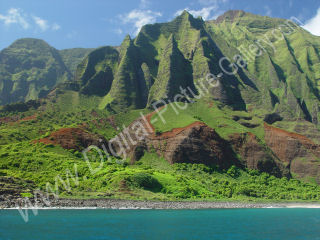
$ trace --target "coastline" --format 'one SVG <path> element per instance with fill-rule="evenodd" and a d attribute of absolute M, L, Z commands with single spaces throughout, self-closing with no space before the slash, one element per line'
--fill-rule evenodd
<path fill-rule="evenodd" d="M 50 201 L 50 206 L 48 206 L 43 203 L 32 204 L 32 206 L 24 207 L 20 207 L 23 209 L 177 209 L 229 209 L 262 208 L 320 208 L 320 202 L 312 202 L 308 203 L 298 202 L 261 203 L 257 202 L 235 202 L 220 201 L 215 202 L 197 201 L 151 201 L 129 200 L 107 199 L 59 199 Z M 18 209 L 18 207 L 11 203 L 0 201 L 0 209 L 4 210 L 7 209 Z"/>

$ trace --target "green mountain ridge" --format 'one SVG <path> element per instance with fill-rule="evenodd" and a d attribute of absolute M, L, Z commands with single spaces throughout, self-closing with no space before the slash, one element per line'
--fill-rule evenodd
<path fill-rule="evenodd" d="M 223 68 L 230 73 L 234 70 L 229 67 L 235 55 L 243 55 L 239 49 L 247 49 L 256 42 L 260 41 L 261 56 L 256 56 L 248 62 L 248 66 L 241 68 L 237 65 L 238 71 L 235 75 L 224 74 L 221 80 L 220 88 L 211 89 L 213 98 L 239 109 L 257 108 L 278 113 L 287 119 L 304 119 L 318 124 L 319 112 L 318 104 L 319 98 L 318 73 L 319 55 L 319 38 L 315 37 L 296 25 L 289 25 L 293 29 L 293 33 L 287 36 L 283 34 L 283 40 L 278 40 L 272 35 L 272 31 L 278 26 L 288 24 L 286 20 L 259 16 L 239 11 L 229 11 L 214 21 L 205 22 L 201 19 L 195 19 L 186 11 L 171 22 L 144 26 L 133 42 L 130 41 L 131 50 L 136 52 L 131 58 L 125 57 L 127 61 L 126 69 L 136 76 L 131 76 L 134 82 L 126 86 L 125 82 L 119 83 L 119 77 L 111 87 L 113 94 L 109 94 L 106 98 L 111 107 L 113 102 L 117 105 L 121 102 L 127 102 L 121 107 L 130 108 L 143 108 L 155 101 L 168 98 L 173 101 L 173 96 L 179 93 L 179 86 L 184 87 L 188 86 L 197 88 L 199 79 L 203 78 L 209 73 L 218 74 L 222 71 L 218 61 L 225 56 L 229 59 L 222 62 Z M 148 84 L 141 76 L 142 64 L 148 73 Z M 119 98 L 120 92 L 131 99 L 115 99 L 116 94 Z M 123 57 L 120 52 L 118 67 L 123 61 Z M 148 101 L 139 98 L 148 94 Z M 123 69 L 119 67 L 120 75 L 124 75 Z M 124 40 L 123 45 L 126 45 L 128 40 Z M 117 74 L 113 74 L 115 80 Z M 135 88 L 131 87 L 138 84 Z"/>
<path fill-rule="evenodd" d="M 80 181 L 79 185 L 72 183 L 72 190 L 59 189 L 64 198 L 116 198 L 146 200 L 185 200 L 290 201 L 320 201 L 320 94 L 320 38 L 312 35 L 299 26 L 284 19 L 269 18 L 237 10 L 226 12 L 215 20 L 209 21 L 194 17 L 186 11 L 170 22 L 145 25 L 133 40 L 128 34 L 119 47 L 106 46 L 93 49 L 78 49 L 56 50 L 41 40 L 30 39 L 20 40 L 0 52 L 0 104 L 5 106 L 0 107 L 0 176 L 5 188 L 1 193 L 5 196 L 23 196 L 32 194 L 32 189 L 28 189 L 24 181 L 43 190 L 48 182 L 53 184 L 57 175 L 65 177 L 66 171 L 78 166 Z M 91 174 L 81 152 L 91 144 L 108 143 L 118 138 L 127 143 L 136 142 L 133 146 L 126 146 L 125 154 L 109 157 L 103 152 L 103 167 L 95 174 Z M 152 127 L 145 138 L 132 138 L 127 135 L 132 126 L 145 126 L 147 120 Z M 98 152 L 90 151 L 91 168 L 99 168 L 100 162 Z M 209 85 L 205 80 L 209 73 L 218 76 L 216 86 Z M 159 121 L 159 115 L 155 114 L 155 105 L 163 108 L 162 116 L 167 122 Z M 123 164 L 118 164 L 120 156 L 126 156 Z M 181 89 L 187 89 L 185 95 L 181 95 Z M 141 113 L 146 116 L 146 120 L 141 118 Z M 106 151 L 111 151 L 111 143 Z"/>
<path fill-rule="evenodd" d="M 23 102 L 43 98 L 59 84 L 64 83 L 69 81 L 73 81 L 73 75 L 77 65 L 90 50 L 91 49 L 71 49 L 59 51 L 52 47 L 42 40 L 29 38 L 17 40 L 11 45 L 0 52 L 0 105 L 3 105 L 16 102 Z"/>
<path fill-rule="evenodd" d="M 67 49 L 59 50 L 59 52 L 66 66 L 72 74 L 74 74 L 77 68 L 78 64 L 82 61 L 84 57 L 92 51 L 95 49 L 89 48 L 73 48 L 71 49 Z"/>

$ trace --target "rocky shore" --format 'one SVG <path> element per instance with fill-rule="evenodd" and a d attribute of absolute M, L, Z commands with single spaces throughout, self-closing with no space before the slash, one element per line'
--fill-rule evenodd
<path fill-rule="evenodd" d="M 245 208 L 320 208 L 320 203 L 259 203 L 237 202 L 223 202 L 185 201 L 143 201 L 127 200 L 105 199 L 88 199 L 84 200 L 66 199 L 50 200 L 49 205 L 48 203 L 38 202 L 36 205 L 32 200 L 30 204 L 26 204 L 21 198 L 20 200 L 11 202 L 5 201 L 0 201 L 0 209 L 17 208 L 17 207 L 28 208 L 94 208 L 117 209 L 212 209 Z"/>

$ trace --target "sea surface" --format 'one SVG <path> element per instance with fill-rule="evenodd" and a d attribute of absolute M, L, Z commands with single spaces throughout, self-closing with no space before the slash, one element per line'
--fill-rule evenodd
<path fill-rule="evenodd" d="M 279 209 L 271 208 L 269 209 L 225 209 L 203 210 L 109 210 L 105 209 L 69 210 L 65 209 L 45 210 L 39 210 L 36 217 L 30 209 L 28 222 L 26 223 L 17 210 L 0 210 L 0 239 L 9 239 L 38 240 L 52 239 L 57 240 L 66 239 L 71 240 L 110 239 L 114 240 L 119 239 L 182 239 L 247 240 L 251 239 L 280 240 L 313 240 L 320 239 L 320 209 Z"/>

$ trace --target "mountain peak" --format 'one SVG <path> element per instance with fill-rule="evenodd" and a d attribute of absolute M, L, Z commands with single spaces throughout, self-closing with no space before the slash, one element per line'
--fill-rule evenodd
<path fill-rule="evenodd" d="M 131 41 L 131 38 L 129 34 L 127 34 L 124 39 L 124 41 Z"/>
<path fill-rule="evenodd" d="M 192 14 L 190 14 L 187 10 L 183 10 L 183 12 L 174 19 L 177 20 L 182 20 L 193 21 L 191 20 L 195 19 Z"/>
<path fill-rule="evenodd" d="M 229 21 L 232 22 L 236 19 L 242 17 L 247 14 L 247 13 L 242 10 L 230 10 L 226 12 L 222 15 L 218 17 L 215 21 L 215 22 L 220 23 L 225 21 Z"/>
<path fill-rule="evenodd" d="M 181 16 L 191 16 L 191 15 L 186 9 L 184 10 L 183 11 L 180 15 Z"/>
<path fill-rule="evenodd" d="M 43 47 L 50 48 L 51 47 L 48 43 L 41 39 L 31 38 L 20 38 L 22 39 L 18 39 L 12 43 L 9 47 L 20 48 L 24 48 L 31 49 L 35 48 L 35 46 L 39 47 Z"/>

